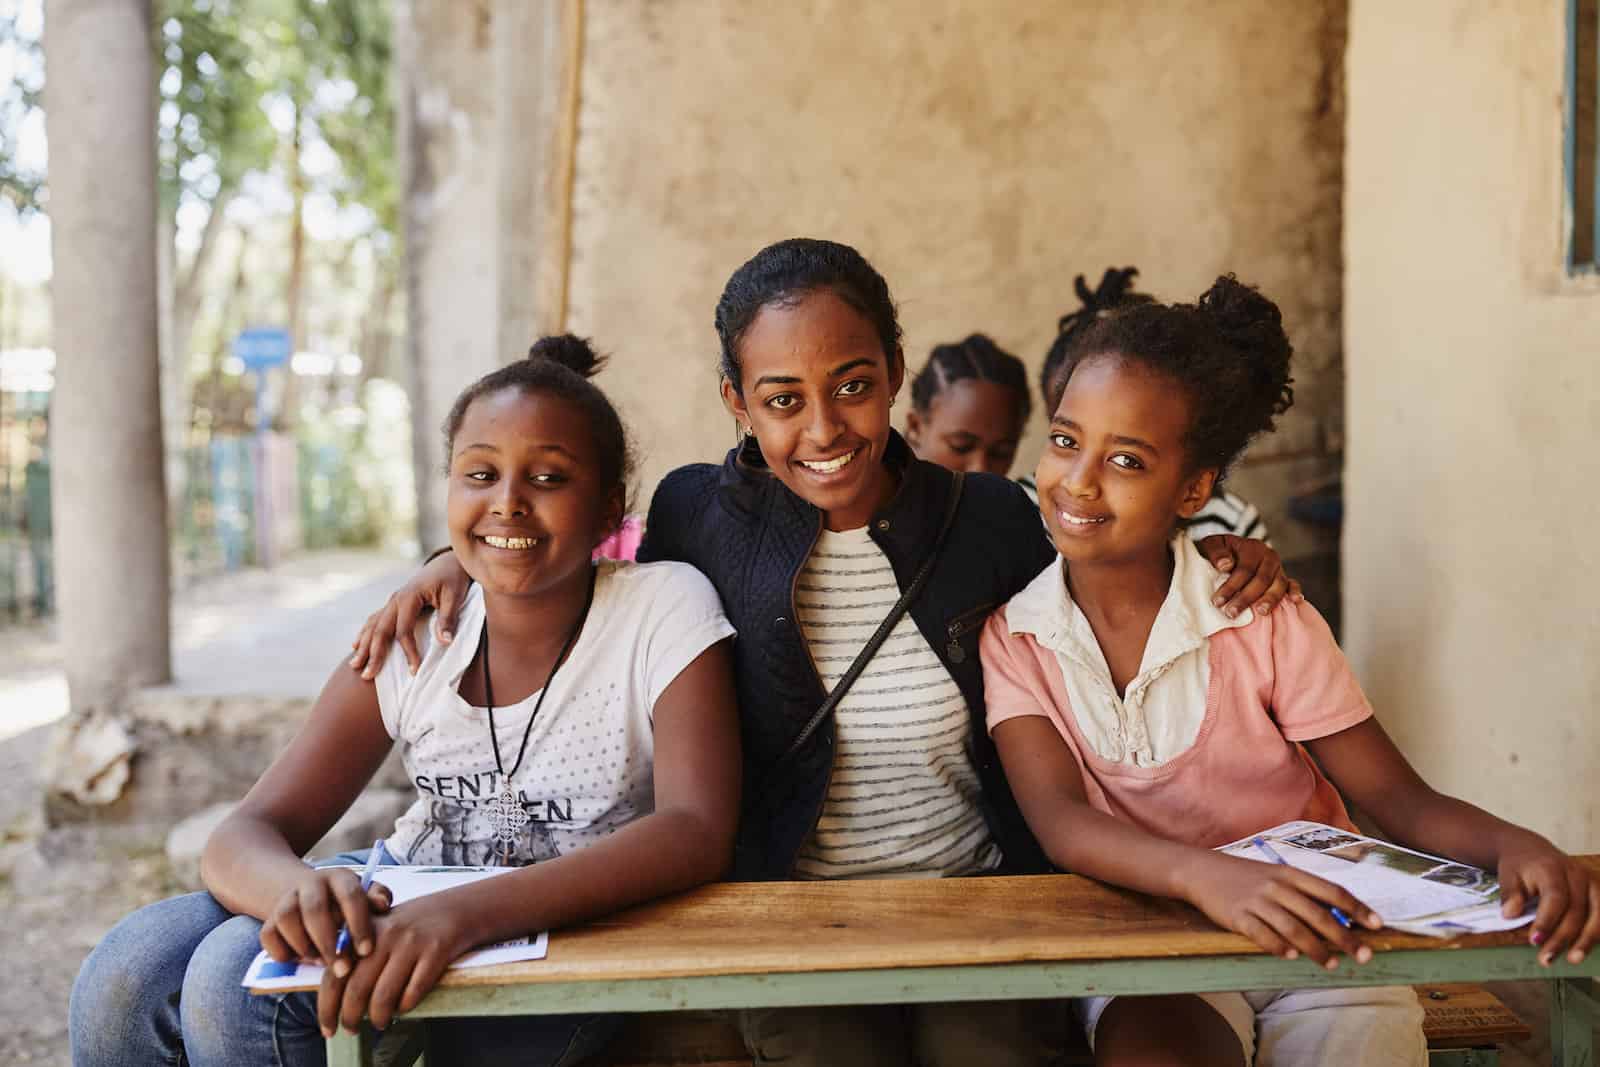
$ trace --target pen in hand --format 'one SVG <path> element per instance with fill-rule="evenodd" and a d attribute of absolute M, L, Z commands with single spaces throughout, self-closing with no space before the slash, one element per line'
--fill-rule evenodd
<path fill-rule="evenodd" d="M 371 886 L 383 852 L 383 838 L 374 842 L 361 876 L 360 888 L 364 897 Z M 350 964 L 342 959 L 350 944 L 350 935 L 348 923 L 340 927 L 334 950 L 335 959 L 333 963 L 335 973 L 342 978 L 349 972 Z"/>
<path fill-rule="evenodd" d="M 1255 848 L 1269 861 L 1281 866 L 1292 866 L 1260 836 L 1255 836 L 1251 840 Z M 1329 910 L 1335 920 L 1345 929 L 1353 929 L 1353 923 L 1349 916 L 1342 910 L 1336 906 L 1329 906 Z"/>

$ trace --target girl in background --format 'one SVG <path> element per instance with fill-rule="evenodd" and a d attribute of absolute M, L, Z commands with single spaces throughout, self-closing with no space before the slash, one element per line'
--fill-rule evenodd
<path fill-rule="evenodd" d="M 906 440 L 918 457 L 953 470 L 1009 474 L 1031 407 L 1025 367 L 1019 358 L 1003 350 L 984 334 L 972 334 L 959 343 L 938 345 L 931 351 L 927 364 L 911 379 L 911 406 L 906 419 Z"/>

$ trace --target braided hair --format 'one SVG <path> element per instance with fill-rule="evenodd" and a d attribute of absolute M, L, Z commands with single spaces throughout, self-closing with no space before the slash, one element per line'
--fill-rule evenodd
<path fill-rule="evenodd" d="M 1098 285 L 1093 291 L 1089 290 L 1084 274 L 1077 275 L 1074 282 L 1074 291 L 1082 305 L 1076 310 L 1059 318 L 1057 335 L 1046 355 L 1039 379 L 1039 384 L 1047 415 L 1055 411 L 1065 384 L 1065 378 L 1061 373 L 1063 363 L 1075 339 L 1102 317 L 1119 308 L 1155 302 L 1150 294 L 1133 291 L 1134 280 L 1140 272 L 1134 267 L 1106 268 Z"/>
<path fill-rule="evenodd" d="M 958 343 L 937 345 L 931 352 L 927 363 L 914 377 L 911 384 L 911 402 L 916 411 L 926 413 L 934 399 L 958 381 L 973 379 L 992 382 L 1015 391 L 1018 397 L 1019 425 L 1026 422 L 1031 406 L 1025 366 L 1019 358 L 1003 350 L 989 336 L 975 332 Z"/>

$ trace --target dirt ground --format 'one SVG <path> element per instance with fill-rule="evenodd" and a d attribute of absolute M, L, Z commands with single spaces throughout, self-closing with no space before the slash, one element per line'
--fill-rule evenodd
<path fill-rule="evenodd" d="M 126 835 L 82 826 L 46 831 L 37 809 L 38 788 L 34 776 L 50 727 L 40 727 L 0 743 L 0 780 L 7 784 L 6 820 L 0 831 L 0 967 L 8 977 L 0 1012 L 0 1064 L 69 1064 L 66 1011 L 71 985 L 79 964 L 102 935 L 127 911 L 183 889 L 172 881 L 160 834 Z M 18 802 L 20 797 L 33 797 L 33 804 Z"/>

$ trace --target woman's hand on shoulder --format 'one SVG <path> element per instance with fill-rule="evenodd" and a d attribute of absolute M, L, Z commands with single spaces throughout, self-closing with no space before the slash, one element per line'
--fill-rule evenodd
<path fill-rule="evenodd" d="M 1338 907 L 1356 923 L 1374 930 L 1382 925 L 1376 914 L 1339 886 L 1298 869 L 1211 853 L 1197 867 L 1183 896 L 1220 926 L 1249 938 L 1262 948 L 1288 961 L 1304 956 L 1328 970 L 1336 968 L 1339 952 L 1365 964 L 1373 952 L 1335 918 L 1329 908 Z"/>
<path fill-rule="evenodd" d="M 455 959 L 476 946 L 475 934 L 461 907 L 453 905 L 449 892 L 411 900 L 404 907 L 373 922 L 375 936 L 372 951 L 356 961 L 354 967 L 342 975 L 329 967 L 318 991 L 317 1011 L 319 1026 L 324 1036 L 331 1036 L 341 1024 L 350 1032 L 357 1032 L 364 1017 L 379 1029 L 386 1029 L 396 1016 L 414 1009 Z"/>
<path fill-rule="evenodd" d="M 1569 963 L 1579 964 L 1600 939 L 1600 884 L 1593 872 L 1537 834 L 1523 830 L 1506 846 L 1502 847 L 1497 872 L 1501 886 L 1504 914 L 1507 918 L 1522 914 L 1535 897 L 1538 907 L 1528 940 L 1538 949 L 1540 964 L 1548 966 L 1565 951 Z"/>
<path fill-rule="evenodd" d="M 1304 602 L 1300 583 L 1288 576 L 1278 553 L 1264 542 L 1231 534 L 1215 534 L 1196 541 L 1196 548 L 1217 570 L 1226 574 L 1226 579 L 1213 595 L 1213 603 L 1231 618 L 1250 608 L 1260 615 L 1269 614 L 1286 596 L 1295 602 Z"/>
<path fill-rule="evenodd" d="M 407 584 L 390 596 L 382 608 L 368 618 L 352 645 L 354 652 L 348 663 L 366 679 L 374 678 L 385 661 L 392 644 L 397 638 L 413 674 L 420 668 L 422 658 L 415 639 L 415 624 L 428 610 L 437 609 L 440 640 L 447 645 L 452 640 L 460 609 L 471 581 L 451 551 L 445 551 L 427 563 Z"/>
<path fill-rule="evenodd" d="M 280 963 L 296 959 L 317 960 L 331 970 L 350 971 L 350 962 L 336 952 L 339 927 L 348 927 L 351 951 L 358 957 L 368 954 L 374 946 L 374 916 L 388 912 L 391 901 L 389 889 L 375 882 L 363 893 L 360 879 L 349 867 L 310 868 L 281 896 L 264 923 L 259 937 L 264 950 Z"/>

